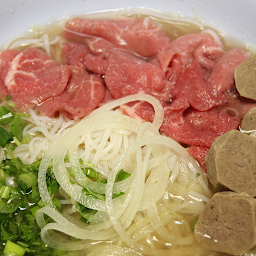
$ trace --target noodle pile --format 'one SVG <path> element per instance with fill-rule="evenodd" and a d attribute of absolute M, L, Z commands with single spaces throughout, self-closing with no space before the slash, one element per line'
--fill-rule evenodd
<path fill-rule="evenodd" d="M 161 104 L 150 95 L 139 94 L 120 99 L 107 104 L 93 112 L 87 117 L 65 132 L 61 138 L 52 145 L 43 157 L 40 167 L 38 181 L 40 194 L 45 207 L 37 211 L 37 221 L 42 230 L 42 240 L 51 247 L 68 251 L 85 249 L 93 254 L 98 246 L 93 245 L 96 241 L 102 245 L 102 253 L 126 250 L 122 246 L 128 246 L 131 255 L 171 255 L 185 255 L 183 251 L 185 246 L 194 250 L 195 241 L 191 227 L 191 220 L 187 220 L 181 215 L 192 214 L 194 218 L 198 216 L 211 196 L 206 179 L 199 165 L 180 144 L 168 137 L 159 134 L 159 128 L 163 119 L 163 110 Z M 152 104 L 155 110 L 155 117 L 153 123 L 142 123 L 121 114 L 117 111 L 111 111 L 114 107 L 136 100 L 146 101 Z M 62 213 L 56 210 L 47 190 L 46 179 L 46 172 L 51 161 L 53 165 L 53 172 L 63 192 L 65 209 Z M 86 225 L 75 217 L 75 202 L 97 211 L 90 225 Z M 98 183 L 88 179 L 81 169 L 87 163 L 91 163 L 102 176 L 107 178 L 107 184 Z M 156 233 L 162 248 L 157 249 L 141 242 L 154 233 Z M 81 193 L 84 186 L 96 193 L 105 193 L 105 201 Z M 131 174 L 126 180 L 115 182 L 116 176 L 121 169 Z M 52 230 L 60 232 L 79 240 L 72 242 L 67 240 Z M 44 215 L 49 215 L 54 222 L 46 224 Z M 118 194 L 124 192 L 121 196 L 113 198 L 113 194 Z M 71 169 L 74 174 L 74 179 L 70 176 Z M 70 161 L 65 162 L 66 155 Z M 79 159 L 84 160 L 82 166 Z M 105 245 L 104 241 L 109 241 Z M 107 245 L 110 241 L 112 245 Z"/>

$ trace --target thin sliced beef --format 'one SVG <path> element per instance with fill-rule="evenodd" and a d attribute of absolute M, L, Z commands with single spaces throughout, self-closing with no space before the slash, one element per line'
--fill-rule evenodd
<path fill-rule="evenodd" d="M 166 135 L 180 142 L 190 145 L 197 146 L 210 147 L 213 142 L 217 137 L 226 132 L 230 130 L 238 128 L 240 120 L 240 117 L 233 117 L 228 115 L 226 111 L 222 111 L 217 108 L 213 108 L 212 110 L 204 111 L 198 111 L 190 107 L 189 103 L 184 99 L 180 98 L 179 100 L 175 100 L 171 105 L 164 108 L 165 113 L 164 122 L 161 129 Z"/>
<path fill-rule="evenodd" d="M 194 61 L 190 64 L 189 64 L 176 84 L 174 88 L 171 93 L 173 99 L 180 98 L 187 100 L 190 105 L 195 109 L 202 111 L 208 110 L 214 106 L 218 105 L 219 99 L 212 94 L 210 89 L 206 81 L 201 67 L 197 61 Z"/>
<path fill-rule="evenodd" d="M 237 116 L 239 116 L 241 120 L 251 108 L 256 107 L 256 102 L 248 100 L 240 96 L 235 89 L 234 87 L 232 90 L 229 90 L 224 93 L 225 96 L 227 100 L 227 102 L 221 106 L 223 110 L 225 109 L 226 111 L 230 113 L 230 115 Z"/>
<path fill-rule="evenodd" d="M 102 101 L 100 102 L 99 107 L 105 104 L 114 100 L 114 98 L 110 92 L 106 86 L 105 95 Z"/>
<path fill-rule="evenodd" d="M 134 102 L 120 106 L 122 113 L 131 117 L 137 120 L 142 123 L 146 121 L 151 122 L 153 121 L 154 115 L 155 114 L 152 105 L 146 102 Z"/>
<path fill-rule="evenodd" d="M 82 67 L 92 72 L 97 74 L 104 75 L 108 65 L 108 61 L 104 55 L 102 54 L 96 55 L 92 54 L 91 50 L 84 44 L 80 44 L 72 42 L 68 42 L 63 45 L 62 51 L 62 55 L 64 59 L 64 63 L 68 65 L 73 65 Z"/>
<path fill-rule="evenodd" d="M 172 88 L 175 85 L 180 77 L 184 70 L 184 64 L 182 59 L 180 55 L 179 54 L 175 54 L 169 62 L 168 67 L 166 71 L 166 77 L 165 77 L 167 81 L 168 81 L 172 84 Z"/>
<path fill-rule="evenodd" d="M 8 92 L 6 87 L 1 78 L 0 80 L 0 96 L 2 99 L 6 99 L 7 95 L 8 97 Z"/>
<path fill-rule="evenodd" d="M 117 47 L 116 46 L 110 42 L 102 38 L 98 37 L 89 37 L 86 41 L 86 43 L 93 54 L 97 55 L 102 54 L 106 54 L 113 49 Z"/>
<path fill-rule="evenodd" d="M 65 28 L 63 34 L 68 40 L 75 41 L 81 43 L 93 43 L 93 37 L 97 38 L 101 38 L 111 43 L 116 47 L 128 50 L 136 53 L 142 56 L 148 57 L 156 55 L 161 51 L 169 46 L 170 40 L 163 31 L 160 30 L 150 19 L 146 18 L 125 18 L 114 20 L 89 20 L 78 18 L 74 18 L 66 23 Z M 77 34 L 80 33 L 81 35 Z"/>
<path fill-rule="evenodd" d="M 0 76 L 3 81 L 4 81 L 7 74 L 10 68 L 12 60 L 19 54 L 22 52 L 16 49 L 7 49 L 9 50 L 2 51 L 0 54 Z"/>
<path fill-rule="evenodd" d="M 214 94 L 217 95 L 234 87 L 234 72 L 237 67 L 250 56 L 249 53 L 240 48 L 236 48 L 227 52 L 216 64 L 213 69 L 211 76 L 210 76 L 208 81 L 211 87 Z"/>
<path fill-rule="evenodd" d="M 209 130 L 219 135 L 221 135 L 231 130 L 236 129 L 239 127 L 240 122 L 240 118 L 237 116 L 233 116 L 229 115 L 229 112 L 224 109 L 218 108 L 214 108 L 208 111 L 198 111 L 194 109 L 190 109 L 190 110 L 186 112 L 185 117 L 193 127 L 199 130 Z"/>
<path fill-rule="evenodd" d="M 164 71 L 167 71 L 171 61 L 175 55 L 179 55 L 181 63 L 185 66 L 195 60 L 199 62 L 201 66 L 207 69 L 212 69 L 218 59 L 224 55 L 224 52 L 221 46 L 210 33 L 195 33 L 193 34 L 188 34 L 180 37 L 172 41 L 168 48 L 158 54 L 158 58 L 160 62 L 161 66 Z"/>
<path fill-rule="evenodd" d="M 218 136 L 216 133 L 209 130 L 202 130 L 195 127 L 184 117 L 184 111 L 190 107 L 187 101 L 182 99 L 179 99 L 172 103 L 172 105 L 164 108 L 164 121 L 160 131 L 164 132 L 168 136 L 182 143 L 189 144 L 187 145 L 204 146 L 209 147 Z"/>
<path fill-rule="evenodd" d="M 2 51 L 0 54 L 0 97 L 4 99 L 6 98 L 9 93 L 8 92 L 7 88 L 4 83 L 5 78 L 10 68 L 12 60 L 20 53 L 20 51 L 16 49 L 7 49 L 9 50 Z"/>
<path fill-rule="evenodd" d="M 65 112 L 66 116 L 72 119 L 78 119 L 83 117 L 87 115 L 92 111 L 99 106 L 99 104 L 103 99 L 105 95 L 105 89 L 103 83 L 103 79 L 95 74 L 90 74 L 86 72 L 83 68 L 74 66 L 72 68 L 72 75 L 68 85 L 65 90 L 61 95 L 48 100 L 43 103 L 39 108 L 42 113 L 50 117 L 54 117 L 56 115 L 60 112 Z"/>
<path fill-rule="evenodd" d="M 41 103 L 51 97 L 58 96 L 63 92 L 67 85 L 71 72 L 70 68 L 65 65 L 59 65 L 44 52 L 35 48 L 28 48 L 23 52 L 19 53 L 11 62 L 9 71 L 6 75 L 4 82 L 12 99 L 20 110 L 24 111 Z"/>
<path fill-rule="evenodd" d="M 105 74 L 109 64 L 109 60 L 103 55 L 100 55 L 96 56 L 92 54 L 88 54 L 86 57 L 85 61 L 86 69 L 92 72 L 100 75 L 104 75 Z"/>
<path fill-rule="evenodd" d="M 135 94 L 142 92 L 156 96 L 161 93 L 165 86 L 164 73 L 161 69 L 127 52 L 116 50 L 111 52 L 111 56 L 109 58 L 109 64 L 105 74 L 105 81 L 108 88 L 115 99 L 130 95 Z"/>
<path fill-rule="evenodd" d="M 86 57 L 90 52 L 89 48 L 86 45 L 74 43 L 72 42 L 67 42 L 69 43 L 65 43 L 62 48 L 62 55 L 64 58 L 64 63 L 68 65 L 74 65 L 79 66 L 84 68 L 86 67 L 85 62 Z"/>

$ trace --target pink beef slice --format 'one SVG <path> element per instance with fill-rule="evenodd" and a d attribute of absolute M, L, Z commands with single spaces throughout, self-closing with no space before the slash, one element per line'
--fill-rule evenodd
<path fill-rule="evenodd" d="M 190 63 L 194 60 L 197 60 L 203 68 L 210 70 L 214 67 L 215 63 L 224 55 L 224 51 L 219 43 L 211 34 L 207 33 L 192 33 L 194 34 L 189 34 L 179 37 L 171 42 L 169 46 L 163 51 L 158 53 L 158 58 L 162 68 L 165 72 L 169 69 L 169 65 L 174 57 L 178 55 L 180 59 L 181 65 L 185 67 L 186 65 Z"/>
<path fill-rule="evenodd" d="M 68 42 L 63 45 L 62 50 L 62 55 L 64 59 L 64 63 L 68 65 L 74 65 L 82 67 L 92 72 L 97 74 L 104 75 L 108 65 L 108 61 L 105 55 L 102 54 L 94 55 L 89 48 L 84 44 L 80 44 L 72 42 Z"/>
<path fill-rule="evenodd" d="M 9 93 L 8 92 L 7 88 L 4 83 L 5 78 L 10 68 L 11 63 L 14 58 L 20 53 L 20 51 L 16 49 L 7 49 L 9 50 L 2 51 L 0 54 L 0 97 L 4 99 L 6 98 Z"/>
<path fill-rule="evenodd" d="M 74 119 L 78 119 L 88 115 L 92 111 L 99 106 L 99 103 L 104 99 L 105 93 L 105 89 L 103 83 L 103 79 L 97 75 L 87 73 L 82 67 L 72 66 L 72 75 L 68 85 L 65 90 L 61 95 L 48 100 L 43 103 L 38 109 L 45 115 L 52 117 L 56 116 L 60 112 L 64 112 L 68 118 Z"/>
<path fill-rule="evenodd" d="M 202 69 L 198 61 L 194 61 L 188 65 L 182 75 L 178 81 L 175 85 L 171 93 L 173 99 L 180 98 L 185 99 L 193 108 L 201 111 L 205 111 L 219 104 L 219 99 L 211 93 L 211 89 L 209 88 L 208 84 L 205 79 Z"/>
<path fill-rule="evenodd" d="M 229 115 L 229 111 L 226 110 L 219 107 L 217 109 L 217 107 L 207 111 L 200 111 L 193 109 L 189 109 L 184 116 L 189 122 L 193 127 L 199 130 L 209 130 L 215 133 L 219 136 L 231 130 L 238 129 L 240 122 L 241 119 L 237 116 Z"/>
<path fill-rule="evenodd" d="M 182 143 L 190 145 L 198 146 L 209 147 L 218 136 L 215 132 L 208 130 L 202 130 L 195 127 L 186 119 L 184 115 L 186 110 L 190 108 L 190 107 L 187 101 L 182 99 L 180 99 L 173 102 L 170 106 L 166 106 L 164 109 L 164 121 L 160 131 L 164 132 L 168 136 Z"/>
<path fill-rule="evenodd" d="M 72 42 L 67 42 L 69 43 L 65 43 L 62 47 L 62 54 L 64 58 L 64 63 L 68 65 L 74 65 L 79 66 L 84 68 L 86 67 L 85 62 L 86 55 L 90 53 L 90 51 L 88 47 L 86 45 L 74 43 Z"/>
<path fill-rule="evenodd" d="M 184 99 L 180 98 L 180 99 L 174 101 L 171 105 L 164 108 L 165 117 L 161 130 L 168 136 L 178 141 L 188 145 L 206 147 L 210 147 L 213 142 L 217 137 L 226 132 L 233 129 L 237 129 L 240 122 L 240 118 L 236 116 L 235 117 L 231 116 L 224 110 L 218 108 L 214 108 L 210 110 L 206 111 L 199 111 L 194 109 L 190 107 L 189 103 Z"/>
<path fill-rule="evenodd" d="M 109 58 L 109 64 L 105 74 L 105 81 L 108 88 L 115 99 L 134 94 L 141 93 L 145 93 L 153 95 L 157 97 L 161 93 L 165 86 L 164 72 L 161 69 L 150 63 L 146 62 L 142 59 L 137 57 L 130 53 L 119 50 L 114 50 Z"/>
<path fill-rule="evenodd" d="M 99 107 L 105 104 L 114 100 L 116 100 L 114 98 L 108 89 L 109 88 L 106 88 L 105 95 L 102 101 L 100 102 Z"/>
<path fill-rule="evenodd" d="M 236 48 L 229 51 L 223 56 L 219 60 L 214 67 L 211 75 L 208 80 L 209 84 L 211 87 L 214 94 L 217 95 L 234 87 L 234 72 L 236 68 L 240 64 L 246 60 L 250 55 L 249 53 L 240 48 Z"/>
<path fill-rule="evenodd" d="M 154 114 L 154 109 L 151 104 L 150 104 L 147 102 L 132 102 L 121 106 L 120 107 L 120 108 L 123 114 L 124 114 L 131 117 L 132 118 L 137 120 L 141 123 L 146 122 L 144 121 L 153 122 Z"/>
<path fill-rule="evenodd" d="M 132 51 L 142 56 L 148 57 L 153 56 L 158 54 L 158 52 L 168 47 L 170 40 L 161 29 L 156 26 L 150 19 L 146 18 L 125 18 L 114 20 L 89 20 L 78 18 L 74 18 L 66 23 L 65 28 L 63 34 L 68 40 L 75 41 L 81 43 L 87 43 L 88 41 L 92 42 L 92 37 L 101 38 L 111 43 L 116 47 Z M 80 33 L 81 35 L 77 34 Z"/>
<path fill-rule="evenodd" d="M 2 51 L 0 54 L 0 75 L 2 80 L 4 81 L 7 74 L 10 69 L 11 63 L 14 58 L 19 54 L 22 52 L 16 49 L 7 49 L 9 50 Z"/>
<path fill-rule="evenodd" d="M 234 116 L 239 116 L 241 120 L 251 108 L 256 107 L 256 102 L 252 101 L 248 101 L 247 99 L 241 97 L 235 89 L 234 88 L 231 90 L 229 90 L 224 93 L 225 96 L 227 100 L 227 102 L 221 106 L 223 110 L 224 110 Z"/>
<path fill-rule="evenodd" d="M 0 96 L 2 99 L 6 99 L 8 95 L 8 92 L 6 87 L 2 80 L 0 78 Z"/>
<path fill-rule="evenodd" d="M 21 111 L 25 111 L 41 103 L 51 97 L 60 95 L 66 87 L 71 74 L 71 71 L 69 67 L 65 65 L 59 65 L 44 52 L 35 48 L 28 48 L 19 54 L 11 61 L 10 68 L 6 75 L 4 82 L 12 99 Z"/>

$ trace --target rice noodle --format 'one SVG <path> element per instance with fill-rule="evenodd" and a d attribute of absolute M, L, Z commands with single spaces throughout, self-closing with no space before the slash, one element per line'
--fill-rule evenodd
<path fill-rule="evenodd" d="M 14 149 L 13 153 L 15 157 L 19 157 L 24 163 L 29 164 L 41 158 L 48 150 L 51 144 L 61 137 L 63 133 L 64 133 L 78 121 L 68 119 L 61 113 L 58 118 L 51 118 L 39 115 L 32 109 L 29 110 L 29 115 L 21 115 L 20 117 L 24 120 L 28 122 L 28 124 L 23 130 L 23 136 L 28 135 L 30 136 L 30 142 L 23 144 L 21 144 Z M 0 162 L 4 159 L 5 155 L 3 147 L 0 150 Z M 9 107 L 9 101 L 2 101 L 1 106 Z"/>
<path fill-rule="evenodd" d="M 41 48 L 51 57 L 50 46 L 53 45 L 57 44 L 60 40 L 60 37 L 58 36 L 57 35 L 54 39 L 50 40 L 48 34 L 43 34 L 41 38 L 35 39 L 25 38 L 21 38 L 11 43 L 4 48 L 7 49 L 15 49 L 15 48 L 27 46 Z"/>

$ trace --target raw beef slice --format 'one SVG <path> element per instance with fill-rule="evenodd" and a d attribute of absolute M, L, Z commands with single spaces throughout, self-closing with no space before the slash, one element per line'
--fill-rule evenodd
<path fill-rule="evenodd" d="M 68 21 L 63 32 L 64 36 L 69 40 L 73 40 L 80 43 L 87 43 L 87 44 L 92 42 L 93 36 L 97 41 L 97 38 L 101 38 L 112 44 L 116 47 L 132 51 L 142 56 L 148 57 L 153 56 L 158 54 L 158 52 L 168 47 L 170 40 L 165 34 L 165 33 L 158 28 L 150 19 L 146 18 L 125 18 L 114 20 L 88 20 L 79 18 L 75 18 L 69 21 Z"/>
<path fill-rule="evenodd" d="M 60 95 L 66 87 L 71 74 L 71 71 L 69 67 L 65 65 L 59 65 L 44 52 L 35 48 L 28 48 L 19 54 L 12 60 L 4 81 L 8 91 L 12 99 L 20 110 L 24 111 L 41 103 L 51 97 Z"/>
<path fill-rule="evenodd" d="M 65 112 L 66 116 L 72 119 L 78 119 L 83 117 L 87 115 L 92 111 L 99 106 L 99 104 L 103 99 L 105 95 L 105 89 L 103 83 L 103 79 L 97 75 L 87 73 L 82 67 L 72 66 L 72 75 L 68 85 L 65 90 L 61 95 L 48 100 L 43 103 L 39 108 L 42 113 L 50 117 L 53 117 L 60 112 Z"/>

